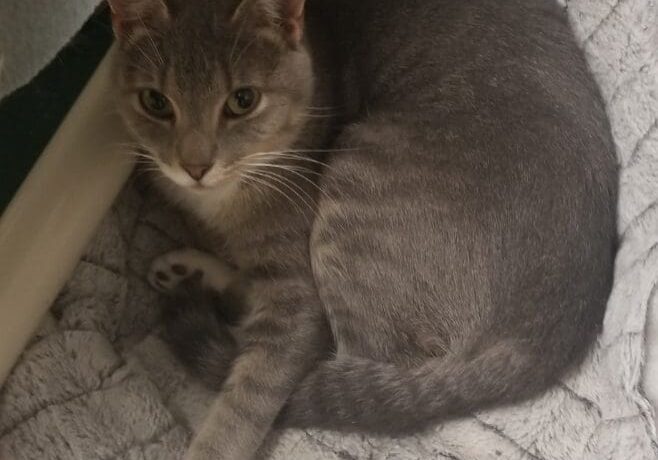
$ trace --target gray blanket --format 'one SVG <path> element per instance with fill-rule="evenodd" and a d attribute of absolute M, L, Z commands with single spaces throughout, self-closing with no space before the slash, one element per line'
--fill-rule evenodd
<path fill-rule="evenodd" d="M 315 431 L 274 433 L 262 455 L 274 459 L 459 459 L 634 460 L 658 458 L 652 408 L 639 391 L 644 352 L 644 331 L 647 308 L 653 304 L 658 270 L 658 66 L 658 14 L 655 0 L 571 0 L 566 3 L 576 33 L 585 50 L 607 101 L 621 163 L 623 167 L 619 231 L 622 236 L 614 287 L 601 338 L 583 366 L 545 394 L 525 403 L 491 410 L 440 425 L 428 433 L 404 439 L 370 438 Z M 186 376 L 159 337 L 159 296 L 145 284 L 145 271 L 153 256 L 185 244 L 188 234 L 177 214 L 152 193 L 130 184 L 112 209 L 76 271 L 0 393 L 0 459 L 146 459 L 163 460 L 179 458 L 212 395 Z"/>
<path fill-rule="evenodd" d="M 51 0 L 38 2 L 21 0 L 1 0 L 0 5 L 0 99 L 15 89 L 29 82 L 56 54 L 72 37 L 80 28 L 101 0 Z"/>

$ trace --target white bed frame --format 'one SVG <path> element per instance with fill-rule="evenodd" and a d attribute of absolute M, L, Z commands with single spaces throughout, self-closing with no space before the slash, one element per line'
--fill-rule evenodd
<path fill-rule="evenodd" d="M 129 156 L 121 153 L 120 143 L 127 141 L 127 134 L 111 104 L 111 90 L 110 61 L 114 52 L 113 47 L 105 58 L 8 207 L 0 218 L 0 387 L 59 292 L 69 278 L 94 232 L 132 171 L 134 164 Z"/>

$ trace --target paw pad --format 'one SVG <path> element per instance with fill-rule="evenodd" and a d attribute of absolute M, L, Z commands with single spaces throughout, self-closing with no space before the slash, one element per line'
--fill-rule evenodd
<path fill-rule="evenodd" d="M 172 291 L 178 287 L 181 283 L 195 273 L 186 265 L 179 260 L 180 256 L 178 253 L 174 252 L 162 256 L 156 259 L 151 266 L 148 276 L 149 285 L 162 292 L 168 292 Z"/>
<path fill-rule="evenodd" d="M 205 287 L 221 292 L 232 281 L 232 271 L 222 262 L 213 256 L 193 249 L 184 249 L 177 251 L 173 251 L 155 259 L 152 264 L 148 276 L 148 281 L 154 288 L 162 292 L 169 292 L 174 290 L 185 280 L 197 281 Z"/>

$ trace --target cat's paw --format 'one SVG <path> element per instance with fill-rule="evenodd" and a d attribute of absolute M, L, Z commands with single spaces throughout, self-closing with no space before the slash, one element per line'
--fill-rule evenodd
<path fill-rule="evenodd" d="M 203 287 L 219 292 L 223 291 L 235 280 L 235 271 L 217 258 L 209 254 L 194 249 L 188 248 L 167 253 L 155 259 L 150 268 L 148 275 L 149 284 L 157 290 L 167 293 L 174 290 L 185 280 L 192 278 L 198 278 Z"/>

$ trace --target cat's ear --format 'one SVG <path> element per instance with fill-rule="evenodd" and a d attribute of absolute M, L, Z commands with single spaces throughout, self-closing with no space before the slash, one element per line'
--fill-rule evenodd
<path fill-rule="evenodd" d="M 137 34 L 141 31 L 146 31 L 161 27 L 169 20 L 169 11 L 167 6 L 163 0 L 108 0 L 109 5 L 112 13 L 112 22 L 115 35 L 119 38 L 125 38 Z"/>
<path fill-rule="evenodd" d="M 278 34 L 292 47 L 297 47 L 302 40 L 304 28 L 304 16 L 305 0 L 243 0 L 238 7 L 234 15 L 233 21 L 239 21 L 244 20 L 257 25 L 262 28 L 266 27 Z"/>

